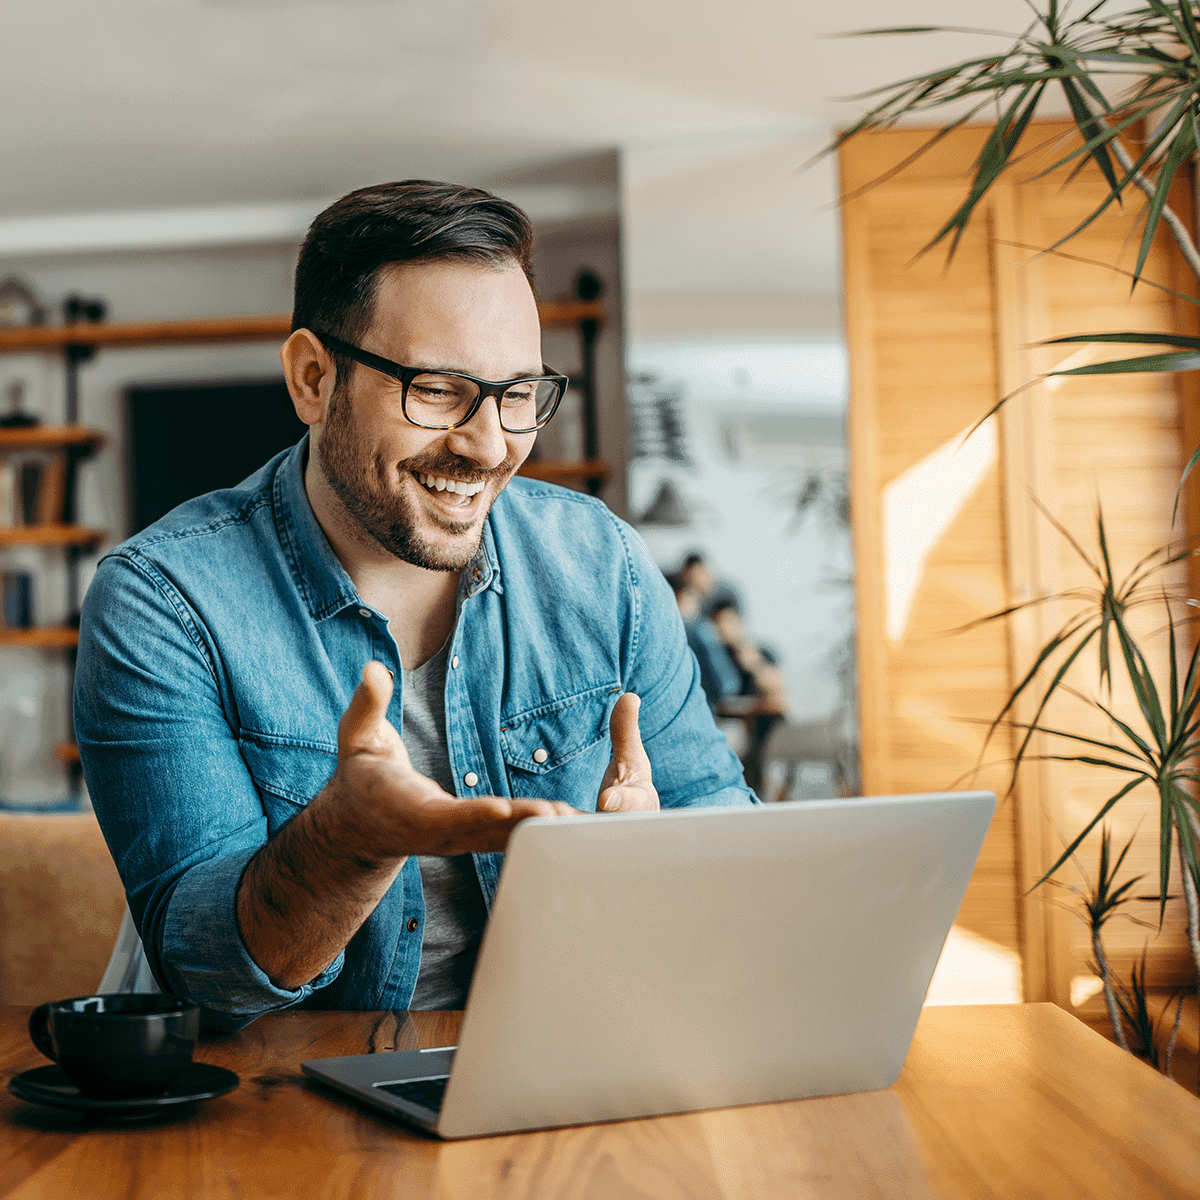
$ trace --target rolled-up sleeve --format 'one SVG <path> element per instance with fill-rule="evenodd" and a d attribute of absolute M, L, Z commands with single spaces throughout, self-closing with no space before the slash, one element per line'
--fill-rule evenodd
<path fill-rule="evenodd" d="M 268 837 L 268 823 L 260 796 L 239 749 L 232 697 L 222 694 L 215 649 L 186 601 L 153 564 L 128 549 L 103 559 L 85 598 L 80 633 L 74 701 L 75 730 L 89 795 L 120 876 L 153 973 L 163 990 L 191 997 L 237 1028 L 263 1012 L 293 1005 L 335 978 L 343 965 L 341 955 L 318 978 L 296 990 L 277 989 L 245 950 L 236 922 L 236 894 L 243 870 Z"/>

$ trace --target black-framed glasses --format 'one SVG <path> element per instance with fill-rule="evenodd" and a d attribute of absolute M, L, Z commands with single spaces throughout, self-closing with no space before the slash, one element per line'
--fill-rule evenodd
<path fill-rule="evenodd" d="M 494 396 L 497 402 L 502 430 L 513 434 L 533 432 L 547 423 L 554 414 L 568 384 L 568 378 L 554 373 L 543 363 L 544 376 L 502 381 L 489 381 L 454 372 L 432 372 L 422 368 L 406 367 L 313 329 L 314 334 L 330 349 L 399 381 L 402 385 L 401 406 L 404 417 L 410 423 L 425 429 L 451 430 L 469 422 L 487 397 Z"/>

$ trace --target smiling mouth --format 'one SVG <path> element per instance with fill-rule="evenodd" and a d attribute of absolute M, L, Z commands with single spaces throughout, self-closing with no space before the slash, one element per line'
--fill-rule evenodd
<path fill-rule="evenodd" d="M 468 507 L 476 496 L 486 488 L 486 482 L 470 482 L 422 473 L 414 473 L 414 476 L 427 491 L 437 493 L 450 493 L 459 497 L 453 507 Z"/>

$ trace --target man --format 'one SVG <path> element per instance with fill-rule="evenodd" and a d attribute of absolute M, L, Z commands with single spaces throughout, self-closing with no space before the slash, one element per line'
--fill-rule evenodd
<path fill-rule="evenodd" d="M 285 379 L 308 436 L 239 486 L 186 503 L 102 559 L 83 608 L 76 690 L 76 731 L 90 795 L 120 872 L 153 975 L 164 990 L 194 997 L 232 1028 L 286 1005 L 356 1009 L 461 1008 L 509 834 L 520 819 L 586 810 L 628 811 L 665 805 L 754 803 L 737 763 L 710 718 L 672 597 L 636 536 L 595 499 L 514 477 L 566 383 L 543 364 L 530 264 L 532 232 L 521 210 L 482 191 L 412 180 L 359 190 L 331 206 L 314 221 L 297 262 L 293 332 L 281 351 Z"/>

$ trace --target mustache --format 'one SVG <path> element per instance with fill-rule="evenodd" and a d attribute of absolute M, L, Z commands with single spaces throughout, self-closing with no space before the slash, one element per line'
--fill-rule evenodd
<path fill-rule="evenodd" d="M 468 459 L 443 450 L 420 454 L 399 461 L 396 465 L 398 470 L 402 471 L 450 478 L 467 483 L 484 483 L 507 480 L 516 468 L 516 460 L 510 456 L 495 468 L 483 469 Z"/>

